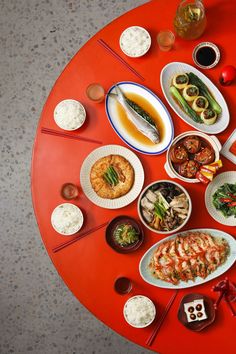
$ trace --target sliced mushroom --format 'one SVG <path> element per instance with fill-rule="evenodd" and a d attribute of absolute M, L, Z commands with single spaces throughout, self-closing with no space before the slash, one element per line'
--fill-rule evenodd
<path fill-rule="evenodd" d="M 145 195 L 148 200 L 153 203 L 155 203 L 157 200 L 157 195 L 149 189 L 146 194 L 147 195 Z"/>
<path fill-rule="evenodd" d="M 188 210 L 184 208 L 180 208 L 174 207 L 176 208 L 172 208 L 179 214 L 179 213 L 182 214 L 187 214 L 188 212 Z"/>
<path fill-rule="evenodd" d="M 179 212 L 178 217 L 182 219 L 186 219 L 187 215 L 185 214 L 180 214 Z"/>
<path fill-rule="evenodd" d="M 147 210 L 146 209 L 142 209 L 142 214 L 145 220 L 149 223 L 151 223 L 153 219 L 153 214 L 151 213 Z"/>
<path fill-rule="evenodd" d="M 141 206 L 146 209 L 150 211 L 154 210 L 154 204 L 151 202 L 145 197 L 144 196 L 141 200 Z"/>

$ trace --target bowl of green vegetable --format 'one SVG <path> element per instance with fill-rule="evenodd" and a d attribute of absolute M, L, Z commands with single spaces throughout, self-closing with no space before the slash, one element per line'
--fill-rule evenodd
<path fill-rule="evenodd" d="M 107 244 L 117 252 L 122 253 L 129 253 L 134 251 L 138 249 L 141 245 L 143 241 L 144 237 L 143 231 L 140 223 L 131 217 L 122 215 L 111 220 L 106 229 L 106 235 L 105 233 Z"/>
<path fill-rule="evenodd" d="M 236 171 L 227 171 L 216 176 L 213 180 L 208 186 L 205 193 L 205 204 L 208 211 L 212 218 L 221 224 L 229 226 L 236 226 Z"/>

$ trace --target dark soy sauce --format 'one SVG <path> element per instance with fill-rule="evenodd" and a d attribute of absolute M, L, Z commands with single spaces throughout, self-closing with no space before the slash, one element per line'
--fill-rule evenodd
<path fill-rule="evenodd" d="M 204 47 L 199 48 L 196 53 L 196 59 L 199 64 L 206 67 L 211 65 L 215 62 L 216 58 L 216 53 L 214 49 L 208 46 L 204 46 Z"/>

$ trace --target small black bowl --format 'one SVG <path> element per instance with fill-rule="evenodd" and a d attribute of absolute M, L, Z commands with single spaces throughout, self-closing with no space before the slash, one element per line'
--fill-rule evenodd
<path fill-rule="evenodd" d="M 122 215 L 115 218 L 111 220 L 106 229 L 106 240 L 109 246 L 115 250 L 116 252 L 123 253 L 129 253 L 134 251 L 138 249 L 141 245 L 143 241 L 144 237 L 143 231 L 140 223 L 131 217 Z M 139 239 L 134 243 L 128 246 L 122 246 L 118 244 L 115 240 L 114 235 L 114 231 L 117 226 L 123 223 L 128 223 L 134 227 L 137 232 L 139 236 Z"/>

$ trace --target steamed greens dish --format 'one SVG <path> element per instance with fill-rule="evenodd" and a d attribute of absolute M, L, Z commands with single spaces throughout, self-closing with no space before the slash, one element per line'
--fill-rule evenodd
<path fill-rule="evenodd" d="M 236 218 L 236 183 L 234 184 L 225 183 L 225 184 L 219 187 L 213 195 L 213 203 L 214 207 L 222 213 L 225 218 L 227 218 L 231 216 L 235 216 L 233 217 Z"/>
<path fill-rule="evenodd" d="M 183 73 L 175 75 L 172 80 L 172 84 L 170 88 L 170 92 L 173 97 L 186 114 L 191 118 L 197 123 L 203 123 L 207 125 L 211 125 L 215 123 L 219 114 L 221 114 L 222 110 L 219 104 L 214 98 L 208 88 L 198 76 L 191 72 L 189 73 Z"/>

